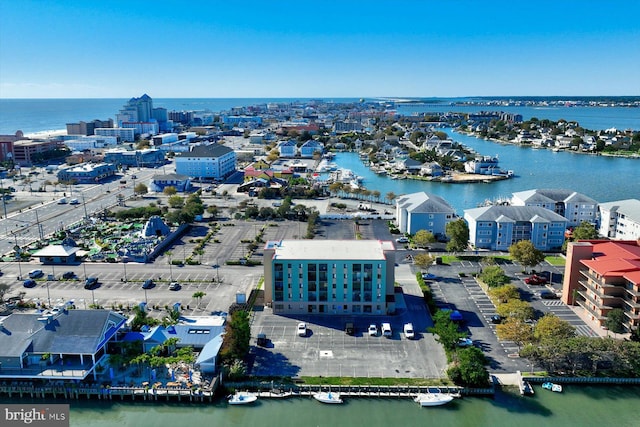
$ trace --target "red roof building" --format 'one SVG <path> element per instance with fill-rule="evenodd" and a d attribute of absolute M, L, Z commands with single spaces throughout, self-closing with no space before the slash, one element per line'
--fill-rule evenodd
<path fill-rule="evenodd" d="M 567 260 L 565 271 L 562 300 L 568 304 L 578 305 L 585 309 L 591 319 L 604 327 L 609 311 L 617 307 L 623 310 L 625 314 L 624 326 L 628 332 L 640 327 L 640 241 L 613 241 L 591 240 L 570 243 L 567 250 Z"/>

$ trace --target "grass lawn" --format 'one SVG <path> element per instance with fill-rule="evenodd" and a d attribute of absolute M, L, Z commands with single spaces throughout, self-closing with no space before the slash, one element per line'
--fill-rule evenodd
<path fill-rule="evenodd" d="M 552 265 L 557 266 L 564 266 L 566 262 L 566 259 L 561 256 L 558 255 L 554 256 L 547 256 L 545 257 L 545 261 Z"/>

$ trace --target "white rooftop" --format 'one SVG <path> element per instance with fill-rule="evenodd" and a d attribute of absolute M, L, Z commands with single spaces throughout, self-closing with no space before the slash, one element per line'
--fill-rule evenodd
<path fill-rule="evenodd" d="M 274 259 L 292 259 L 307 260 L 311 259 L 324 260 L 387 260 L 383 251 L 394 250 L 393 243 L 389 241 L 369 240 L 284 240 L 280 241 L 267 243 L 267 248 L 274 248 L 275 252 Z"/>

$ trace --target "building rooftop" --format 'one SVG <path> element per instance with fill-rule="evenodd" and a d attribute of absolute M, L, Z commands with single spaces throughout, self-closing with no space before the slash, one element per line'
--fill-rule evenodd
<path fill-rule="evenodd" d="M 282 240 L 267 242 L 265 249 L 275 249 L 274 259 L 307 260 L 387 260 L 384 251 L 394 250 L 393 243 L 389 241 L 369 240 Z"/>
<path fill-rule="evenodd" d="M 194 146 L 191 151 L 178 154 L 176 154 L 176 158 L 184 157 L 185 158 L 198 157 L 202 157 L 217 158 L 234 151 L 232 149 L 224 145 L 216 144 L 210 144 L 208 145 L 202 145 Z"/>
<path fill-rule="evenodd" d="M 488 206 L 486 207 L 475 208 L 465 210 L 465 215 L 470 217 L 477 221 L 496 221 L 499 219 L 504 222 L 507 219 L 514 221 L 537 222 L 567 222 L 567 219 L 551 210 L 540 207 L 528 206 Z"/>
<path fill-rule="evenodd" d="M 399 197 L 397 201 L 398 206 L 405 209 L 410 212 L 415 213 L 455 213 L 455 211 L 446 200 L 439 196 L 423 192 L 418 192 Z"/>
<path fill-rule="evenodd" d="M 526 203 L 539 202 L 553 203 L 557 202 L 574 203 L 581 203 L 598 204 L 595 200 L 569 189 L 533 189 L 514 193 L 513 192 L 513 197 L 521 200 Z"/>
<path fill-rule="evenodd" d="M 636 222 L 640 222 L 640 200 L 636 199 L 627 199 L 625 200 L 616 201 L 610 202 L 600 203 L 600 209 L 607 211 L 614 211 L 624 215 L 629 218 Z"/>

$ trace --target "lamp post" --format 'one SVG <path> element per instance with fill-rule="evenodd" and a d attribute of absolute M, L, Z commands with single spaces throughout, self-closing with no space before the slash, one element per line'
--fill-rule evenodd
<path fill-rule="evenodd" d="M 51 305 L 51 301 L 49 289 L 49 282 L 47 279 L 46 286 L 47 290 L 48 306 L 50 309 Z"/>
<path fill-rule="evenodd" d="M 124 278 L 124 282 L 127 282 L 126 263 L 126 261 L 125 263 L 123 259 Z"/>
<path fill-rule="evenodd" d="M 147 294 L 147 289 L 145 288 L 143 288 L 145 297 L 145 305 L 149 304 L 148 303 Z"/>
<path fill-rule="evenodd" d="M 96 304 L 94 290 L 92 287 L 91 291 L 92 295 L 93 307 L 96 308 Z"/>
<path fill-rule="evenodd" d="M 87 275 L 85 262 L 82 263 L 84 275 L 85 282 L 87 279 Z"/>

